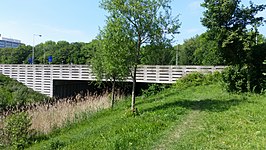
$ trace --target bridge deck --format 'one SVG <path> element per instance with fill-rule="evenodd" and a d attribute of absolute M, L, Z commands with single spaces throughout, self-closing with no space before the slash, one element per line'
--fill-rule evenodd
<path fill-rule="evenodd" d="M 0 64 L 0 73 L 8 76 L 15 79 L 24 84 L 30 88 L 41 93 L 53 97 L 53 80 L 75 80 L 92 81 L 97 79 L 93 74 L 90 66 L 86 65 L 37 65 L 15 64 Z M 216 71 L 220 71 L 224 69 L 224 66 L 169 66 L 171 65 L 166 66 L 154 65 L 155 66 L 149 65 L 143 65 L 138 67 L 137 72 L 137 82 L 156 83 L 173 83 L 179 78 L 191 72 L 199 72 L 208 73 Z M 128 78 L 127 81 L 131 82 L 131 78 Z"/>

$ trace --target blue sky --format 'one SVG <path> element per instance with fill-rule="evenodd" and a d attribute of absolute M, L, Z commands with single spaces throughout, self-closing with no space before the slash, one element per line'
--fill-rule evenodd
<path fill-rule="evenodd" d="M 65 40 L 69 42 L 89 42 L 96 37 L 99 32 L 99 28 L 104 27 L 107 13 L 99 7 L 100 0 L 24 0 L 2 0 L 0 7 L 0 34 L 4 37 L 14 38 L 22 41 L 23 43 L 31 45 L 33 44 L 33 34 L 40 34 L 44 36 L 40 37 L 35 37 L 35 44 L 49 40 L 56 41 Z M 182 24 L 180 30 L 180 34 L 176 36 L 177 43 L 183 43 L 183 40 L 194 36 L 203 33 L 206 29 L 201 25 L 200 20 L 203 10 L 200 5 L 204 0 L 173 0 L 172 4 L 173 14 L 180 14 L 179 18 Z M 266 26 L 264 26 L 259 29 L 262 34 L 266 35 Z M 253 0 L 254 3 L 259 4 L 266 3 L 265 0 Z M 258 15 L 266 17 L 266 10 Z M 247 4 L 250 0 L 242 0 L 243 3 Z"/>

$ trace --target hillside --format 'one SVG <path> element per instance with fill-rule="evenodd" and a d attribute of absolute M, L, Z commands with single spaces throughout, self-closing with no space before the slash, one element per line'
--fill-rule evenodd
<path fill-rule="evenodd" d="M 1 74 L 0 75 L 0 110 L 7 106 L 13 106 L 19 104 L 23 104 L 35 102 L 44 100 L 47 97 L 43 95 L 30 89 L 21 83 L 15 80 Z"/>
<path fill-rule="evenodd" d="M 50 135 L 47 139 L 33 145 L 29 149 L 102 149 L 192 149 L 266 149 L 266 113 L 265 109 L 266 103 L 266 99 L 265 95 L 242 94 L 230 94 L 222 90 L 219 85 L 214 84 L 205 86 L 191 87 L 180 90 L 173 88 L 165 90 L 159 94 L 148 97 L 142 96 L 137 99 L 138 115 L 133 116 L 130 111 L 130 100 L 120 101 L 114 110 L 107 109 L 94 114 L 88 114 L 83 120 L 58 130 Z"/>

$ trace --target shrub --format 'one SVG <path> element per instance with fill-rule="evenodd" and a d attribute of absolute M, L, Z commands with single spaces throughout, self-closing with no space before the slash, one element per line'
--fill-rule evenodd
<path fill-rule="evenodd" d="M 248 78 L 248 71 L 247 66 L 245 66 L 241 67 L 237 65 L 235 66 L 230 66 L 226 68 L 225 69 L 222 74 L 223 84 L 224 84 L 227 91 L 230 92 L 245 92 L 249 91 Z"/>
<path fill-rule="evenodd" d="M 47 98 L 49 98 L 48 97 L 37 92 L 34 92 L 32 89 L 28 88 L 24 85 L 15 80 L 1 74 L 0 75 L 0 110 L 8 106 L 14 106 L 18 104 L 21 105 L 28 103 L 36 102 L 37 101 L 41 101 Z"/>
<path fill-rule="evenodd" d="M 221 76 L 222 76 L 220 72 L 215 72 L 211 74 L 203 74 L 198 72 L 194 72 L 189 74 L 188 74 L 180 79 L 178 81 L 177 79 L 176 86 L 178 88 L 185 88 L 193 86 L 206 85 L 218 82 L 221 80 Z"/>
<path fill-rule="evenodd" d="M 13 149 L 22 149 L 26 147 L 29 143 L 31 137 L 31 133 L 30 129 L 31 125 L 31 119 L 27 113 L 23 112 L 15 114 L 13 114 L 7 117 L 4 122 L 4 134 L 6 137 L 9 144 L 10 145 L 11 145 Z"/>
<path fill-rule="evenodd" d="M 220 82 L 222 81 L 222 74 L 220 72 L 216 71 L 211 74 L 205 74 L 205 77 L 204 84 L 210 84 Z"/>
<path fill-rule="evenodd" d="M 149 96 L 154 95 L 165 89 L 167 86 L 168 85 L 162 84 L 152 84 L 147 88 L 149 89 L 142 90 L 142 96 L 148 97 Z"/>

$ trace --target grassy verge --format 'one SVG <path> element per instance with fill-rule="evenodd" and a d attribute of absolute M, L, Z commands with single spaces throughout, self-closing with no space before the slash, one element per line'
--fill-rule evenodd
<path fill-rule="evenodd" d="M 126 100 L 118 103 L 115 109 L 109 109 L 93 114 L 88 115 L 86 118 L 78 123 L 71 124 L 51 134 L 49 138 L 33 145 L 29 149 L 101 149 L 265 149 L 266 125 L 266 112 L 264 109 L 266 105 L 265 96 L 253 95 L 245 95 L 229 94 L 217 85 L 207 85 L 205 86 L 191 87 L 182 90 L 172 89 L 168 89 L 156 95 L 151 96 L 147 98 L 141 96 L 137 100 L 137 107 L 139 111 L 139 115 L 133 116 L 130 111 L 130 101 Z"/>

